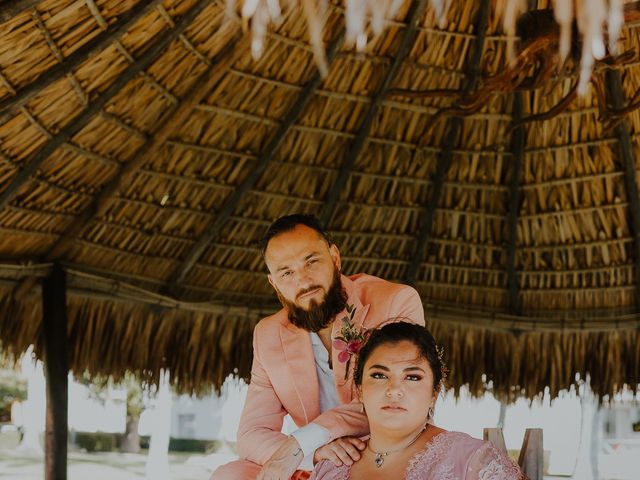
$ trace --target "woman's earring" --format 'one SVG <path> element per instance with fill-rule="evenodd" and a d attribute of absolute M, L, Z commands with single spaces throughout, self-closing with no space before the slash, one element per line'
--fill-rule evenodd
<path fill-rule="evenodd" d="M 428 418 L 429 420 L 433 418 L 434 416 L 434 409 L 433 407 L 429 407 L 428 414 Z"/>

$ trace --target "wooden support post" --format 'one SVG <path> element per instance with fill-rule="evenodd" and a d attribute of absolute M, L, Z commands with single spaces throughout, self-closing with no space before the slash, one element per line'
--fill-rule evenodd
<path fill-rule="evenodd" d="M 528 480 L 543 480 L 544 461 L 543 440 L 543 430 L 539 428 L 529 428 L 525 430 L 523 442 L 519 455 L 518 464 Z M 485 428 L 483 432 L 483 439 L 490 442 L 499 450 L 506 454 L 508 453 L 504 439 L 502 428 Z"/>
<path fill-rule="evenodd" d="M 543 444 L 543 430 L 539 428 L 530 428 L 526 429 L 524 438 L 518 461 L 523 472 L 529 480 L 542 480 L 544 467 Z"/>
<path fill-rule="evenodd" d="M 45 480 L 66 480 L 67 476 L 68 403 L 68 370 L 66 284 L 66 274 L 62 268 L 55 264 L 49 276 L 44 279 L 42 285 L 44 352 L 44 362 L 46 382 L 46 399 L 45 462 Z"/>
<path fill-rule="evenodd" d="M 506 454 L 507 450 L 503 435 L 502 428 L 485 428 L 483 434 L 483 438 L 485 441 L 489 441 L 499 450 L 500 450 Z"/>

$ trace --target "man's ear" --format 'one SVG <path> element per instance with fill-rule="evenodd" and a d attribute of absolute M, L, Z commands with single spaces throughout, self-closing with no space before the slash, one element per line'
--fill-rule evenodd
<path fill-rule="evenodd" d="M 268 274 L 268 281 L 273 288 L 276 289 L 275 282 L 274 284 L 273 278 L 271 274 Z"/>
<path fill-rule="evenodd" d="M 338 245 L 333 244 L 329 247 L 329 251 L 332 258 L 334 264 L 339 272 L 341 271 L 341 258 L 339 250 L 337 246 Z"/>

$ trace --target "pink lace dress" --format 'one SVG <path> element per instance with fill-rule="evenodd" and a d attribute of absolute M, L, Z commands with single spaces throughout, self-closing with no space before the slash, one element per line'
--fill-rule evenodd
<path fill-rule="evenodd" d="M 444 432 L 434 437 L 426 446 L 424 450 L 417 453 L 410 461 L 407 467 L 404 480 L 518 480 L 524 478 L 519 468 L 503 453 L 497 449 L 489 442 L 476 439 L 464 433 L 458 432 Z M 309 480 L 350 480 L 350 466 L 335 467 L 331 462 L 323 461 L 317 465 Z"/>

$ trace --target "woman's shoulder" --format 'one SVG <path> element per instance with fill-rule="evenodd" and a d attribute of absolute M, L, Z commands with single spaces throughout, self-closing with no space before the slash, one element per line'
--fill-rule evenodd
<path fill-rule="evenodd" d="M 410 462 L 408 480 L 423 478 L 446 479 L 469 478 L 487 478 L 503 480 L 515 480 L 519 478 L 519 469 L 503 454 L 499 451 L 489 442 L 475 438 L 463 432 L 449 431 L 443 431 L 433 437 L 425 449 Z M 435 473 L 430 477 L 423 477 L 426 472 Z M 472 471 L 479 476 L 469 475 Z"/>
<path fill-rule="evenodd" d="M 448 451 L 449 461 L 464 467 L 466 479 L 481 479 L 488 478 L 494 480 L 520 480 L 524 478 L 520 469 L 505 453 L 497 448 L 489 441 L 477 439 L 463 432 L 446 432 L 446 436 L 442 437 L 442 447 Z"/>
<path fill-rule="evenodd" d="M 432 449 L 437 457 L 446 457 L 455 458 L 460 461 L 465 459 L 470 460 L 474 458 L 481 461 L 486 460 L 503 459 L 508 460 L 507 454 L 499 450 L 489 441 L 478 439 L 462 432 L 452 431 L 443 431 L 442 433 L 434 437 L 433 442 Z"/>
<path fill-rule="evenodd" d="M 439 428 L 426 444 L 425 449 L 420 452 L 412 459 L 411 463 L 413 467 L 429 465 L 445 462 L 458 462 L 462 459 L 468 459 L 482 446 L 483 441 L 474 438 L 463 432 L 447 431 Z"/>
<path fill-rule="evenodd" d="M 441 431 L 434 435 L 432 442 L 444 449 L 448 449 L 455 446 L 458 452 L 462 449 L 465 451 L 473 450 L 474 451 L 483 446 L 486 442 L 482 440 L 473 437 L 464 432 L 450 431 L 439 429 Z M 456 453 L 452 451 L 451 453 Z"/>

